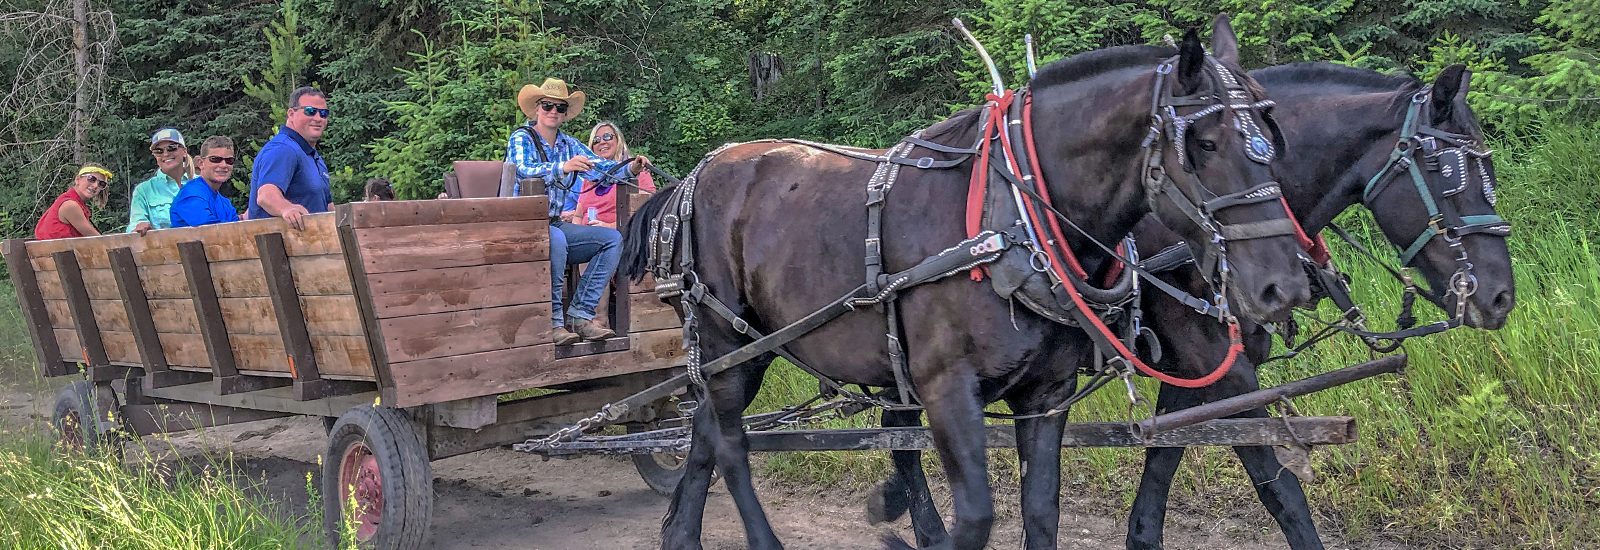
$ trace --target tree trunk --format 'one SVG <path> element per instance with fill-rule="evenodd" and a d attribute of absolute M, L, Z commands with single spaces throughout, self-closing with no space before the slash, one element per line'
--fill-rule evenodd
<path fill-rule="evenodd" d="M 84 158 L 87 141 L 86 113 L 88 106 L 88 93 L 87 84 L 89 77 L 87 22 L 88 0 L 74 0 L 73 40 L 75 51 L 76 78 L 75 87 L 75 106 L 71 116 L 71 126 L 74 132 L 73 153 L 73 163 L 81 166 L 85 162 Z"/>

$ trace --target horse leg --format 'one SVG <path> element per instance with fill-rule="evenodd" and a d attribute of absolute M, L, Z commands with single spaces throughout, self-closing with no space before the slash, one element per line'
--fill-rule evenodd
<path fill-rule="evenodd" d="M 1320 550 L 1324 548 L 1316 529 L 1307 500 L 1297 477 L 1284 468 L 1278 460 L 1272 448 L 1267 446 L 1233 447 L 1252 481 L 1260 500 L 1280 526 L 1292 550 Z M 1269 416 L 1264 409 L 1253 409 L 1235 417 L 1261 418 Z"/>
<path fill-rule="evenodd" d="M 1057 534 L 1059 526 L 1060 474 L 1060 453 L 1066 414 L 1053 416 L 1019 419 L 1014 422 L 1019 462 L 1022 468 L 1021 498 L 1024 538 L 1023 548 L 1030 550 L 1054 550 L 1057 546 Z M 1049 401 L 1057 392 L 1038 392 L 1028 400 L 1007 400 L 1013 410 L 1021 414 L 1037 414 L 1049 410 L 1052 403 L 1060 403 L 1060 399 Z M 1066 389 L 1069 393 L 1076 384 L 1066 384 Z"/>
<path fill-rule="evenodd" d="M 751 376 L 745 369 L 733 369 L 739 371 L 733 375 L 742 378 L 745 394 L 736 404 L 728 400 L 713 401 L 715 426 L 718 441 L 714 453 L 718 467 L 743 521 L 745 529 L 747 547 L 753 550 L 781 550 L 782 546 L 773 531 L 755 492 L 749 457 L 749 441 L 743 425 L 743 412 L 760 388 L 761 376 Z M 771 362 L 772 357 L 757 359 L 764 365 Z"/>
<path fill-rule="evenodd" d="M 700 402 L 693 415 L 693 427 L 690 452 L 686 460 L 684 476 L 676 487 L 667 513 L 663 520 L 661 549 L 666 550 L 700 550 L 705 505 L 713 474 L 721 449 L 728 444 L 723 419 L 732 417 L 742 439 L 742 413 L 755 396 L 768 363 L 773 357 L 763 356 L 707 379 L 708 388 L 696 388 Z M 751 548 L 766 548 L 751 542 Z M 761 518 L 762 526 L 766 525 L 764 514 Z"/>
<path fill-rule="evenodd" d="M 952 490 L 954 519 L 950 538 L 936 547 L 960 550 L 980 550 L 987 544 L 994 521 L 993 494 L 988 482 L 984 424 L 974 368 L 969 364 L 952 363 L 926 377 L 927 383 L 918 383 L 934 441 Z M 889 537 L 884 541 L 889 548 L 909 548 L 897 538 Z"/>
<path fill-rule="evenodd" d="M 1171 485 L 1186 449 L 1182 447 L 1152 447 L 1146 449 L 1146 461 L 1138 490 L 1130 514 L 1126 545 L 1129 550 L 1157 550 L 1161 548 L 1164 522 Z M 1198 391 L 1162 385 L 1158 393 L 1157 411 L 1172 411 L 1199 405 L 1201 400 Z"/>
<path fill-rule="evenodd" d="M 713 472 L 716 425 L 705 395 L 708 391 L 701 387 L 701 405 L 694 411 L 692 419 L 691 447 L 684 466 L 685 472 L 673 493 L 671 503 L 663 519 L 661 550 L 700 550 L 703 516 Z"/>
<path fill-rule="evenodd" d="M 945 542 L 949 536 L 933 502 L 921 462 L 921 451 L 899 450 L 891 453 L 895 471 L 875 488 L 877 504 L 869 506 L 869 517 L 872 522 L 878 523 L 896 520 L 909 510 L 912 515 L 912 524 L 919 547 L 929 547 Z M 887 427 L 913 427 L 921 425 L 921 413 L 916 411 L 886 411 L 882 412 L 882 426 Z"/>

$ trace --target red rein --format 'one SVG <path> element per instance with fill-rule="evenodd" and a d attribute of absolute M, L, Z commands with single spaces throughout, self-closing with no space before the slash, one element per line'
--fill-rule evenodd
<path fill-rule="evenodd" d="M 1119 355 L 1140 371 L 1164 383 L 1179 387 L 1190 388 L 1206 387 L 1214 383 L 1227 373 L 1243 349 L 1241 334 L 1237 323 L 1229 323 L 1230 346 L 1226 358 L 1212 373 L 1197 379 L 1182 379 L 1165 374 L 1144 363 L 1095 315 L 1086 315 L 1094 329 L 1103 334 Z M 1087 280 L 1087 274 L 1068 246 L 1058 221 L 1052 217 L 1041 222 L 1035 218 L 1033 225 L 1040 230 L 1049 229 L 1046 240 L 1055 240 L 1056 246 L 1040 243 L 1050 260 L 1050 267 L 1063 282 L 1074 276 L 1081 280 Z M 969 188 L 966 227 L 969 237 L 976 236 L 980 229 L 983 200 L 987 185 L 987 169 L 981 166 L 976 168 Z M 1023 135 L 1037 192 L 1049 205 L 1049 197 L 1038 163 L 1038 158 L 1031 130 L 1031 97 L 1024 99 L 1023 116 Z M 990 122 L 983 131 L 985 136 L 997 131 L 1004 149 L 1009 150 L 1013 147 L 1003 126 L 1003 116 L 1014 99 L 1013 93 L 1009 90 L 1002 95 L 989 94 L 991 114 Z M 1068 294 L 1080 311 L 1091 311 L 1080 294 L 1070 288 Z M 986 138 L 980 149 L 980 159 L 989 159 L 991 140 Z M 1030 198 L 1022 197 L 1028 210 L 1023 215 L 1033 218 L 1033 205 Z M 1008 167 L 1014 173 L 1018 173 L 1014 155 L 1008 155 Z M 973 281 L 982 281 L 982 272 L 976 267 L 972 272 Z M 1303 230 L 1298 236 L 1304 237 Z"/>

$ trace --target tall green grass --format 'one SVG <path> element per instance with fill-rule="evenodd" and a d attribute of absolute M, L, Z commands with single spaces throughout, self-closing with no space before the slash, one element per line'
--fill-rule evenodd
<path fill-rule="evenodd" d="M 1537 139 L 1507 139 L 1498 144 L 1499 212 L 1515 225 L 1510 242 L 1517 282 L 1517 306 L 1506 328 L 1493 332 L 1463 329 L 1408 342 L 1409 367 L 1403 376 L 1378 378 L 1335 388 L 1295 400 L 1302 414 L 1354 416 L 1362 433 L 1357 444 L 1321 449 L 1312 456 L 1320 478 L 1306 487 L 1324 531 L 1359 540 L 1380 536 L 1422 546 L 1573 548 L 1600 545 L 1600 281 L 1596 250 L 1600 231 L 1600 125 L 1551 122 Z M 1270 523 L 1230 449 L 1191 449 L 1173 488 L 1174 505 L 1191 512 Z M 1098 497 L 1125 510 L 1132 502 L 1144 453 L 1125 449 L 1068 450 L 1063 457 L 1064 493 Z M 872 482 L 889 469 L 886 453 L 770 454 L 763 462 L 765 472 L 798 482 Z M 1398 310 L 1399 286 L 1378 268 L 1347 249 L 1335 253 L 1353 280 L 1353 290 L 1375 324 L 1388 327 Z M 1273 385 L 1370 359 L 1369 351 L 1357 341 L 1334 339 L 1301 356 L 1262 368 L 1262 385 Z M 770 409 L 814 393 L 817 383 L 792 367 L 780 364 L 770 375 L 756 407 Z M 1104 390 L 1071 410 L 1072 421 L 1127 420 L 1126 397 Z M 1014 453 L 995 453 L 991 477 L 1002 483 L 1015 483 Z M 1343 221 L 1363 233 L 1376 235 L 1364 211 L 1347 214 Z M 1420 302 L 1417 309 L 1425 321 L 1444 317 L 1434 307 Z M 877 417 L 864 415 L 832 425 L 871 426 Z M 1155 396 L 1155 384 L 1142 380 L 1145 396 Z"/>
<path fill-rule="evenodd" d="M 253 482 L 234 475 L 226 459 L 197 469 L 147 461 L 129 464 L 112 457 L 60 452 L 49 436 L 33 431 L 9 429 L 0 434 L 0 548 L 81 550 L 197 550 L 232 549 L 288 550 L 317 548 L 316 523 L 291 521 L 256 494 Z"/>

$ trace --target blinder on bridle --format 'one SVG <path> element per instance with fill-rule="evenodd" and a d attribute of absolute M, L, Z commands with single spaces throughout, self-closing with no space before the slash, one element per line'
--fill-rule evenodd
<path fill-rule="evenodd" d="M 1212 198 L 1197 205 L 1179 190 L 1165 170 L 1160 138 L 1165 134 L 1186 173 L 1193 174 L 1196 168 L 1188 153 L 1189 130 L 1196 121 L 1218 113 L 1245 141 L 1245 156 L 1258 164 L 1270 165 L 1283 145 L 1283 138 L 1267 112 L 1275 103 L 1270 100 L 1255 101 L 1250 91 L 1231 70 L 1214 58 L 1206 56 L 1205 70 L 1212 88 L 1184 96 L 1171 96 L 1167 90 L 1168 78 L 1177 63 L 1176 57 L 1161 63 L 1156 72 L 1150 131 L 1143 143 L 1145 150 L 1145 184 L 1150 207 L 1154 210 L 1159 197 L 1164 195 L 1201 229 L 1212 234 L 1212 242 L 1195 256 L 1201 258 L 1200 270 L 1204 278 L 1219 290 L 1217 300 L 1225 305 L 1223 288 L 1229 277 L 1229 268 L 1225 258 L 1226 242 L 1294 235 L 1298 234 L 1298 225 L 1285 207 L 1284 217 L 1236 224 L 1223 224 L 1215 216 L 1226 209 L 1273 201 L 1282 202 L 1282 190 L 1276 181 L 1266 181 L 1245 190 Z M 1270 138 L 1254 120 L 1253 114 L 1260 114 L 1271 132 Z M 1178 108 L 1204 107 L 1187 115 L 1179 115 Z M 1195 185 L 1202 191 L 1216 195 L 1197 180 Z"/>
<path fill-rule="evenodd" d="M 1477 233 L 1505 237 L 1510 234 L 1510 223 L 1496 214 L 1461 216 L 1454 205 L 1445 199 L 1465 192 L 1474 181 L 1472 168 L 1477 168 L 1477 181 L 1486 200 L 1493 206 L 1497 201 L 1490 159 L 1491 153 L 1471 135 L 1448 132 L 1421 121 L 1432 119 L 1428 107 L 1433 102 L 1431 85 L 1413 95 L 1401 132 L 1401 137 L 1385 166 L 1369 181 L 1363 194 L 1363 201 L 1370 206 L 1375 198 L 1397 179 L 1397 171 L 1404 170 L 1409 174 L 1428 214 L 1428 224 L 1407 248 L 1400 250 L 1398 259 L 1402 268 L 1409 266 L 1425 246 L 1435 238 L 1442 238 L 1456 254 L 1457 270 L 1451 277 L 1451 284 L 1457 292 L 1458 309 L 1464 307 L 1465 298 L 1476 290 L 1476 281 L 1471 272 L 1473 266 L 1460 242 L 1462 236 Z M 1422 174 L 1424 170 L 1438 174 L 1441 185 L 1439 189 L 1429 184 Z"/>

